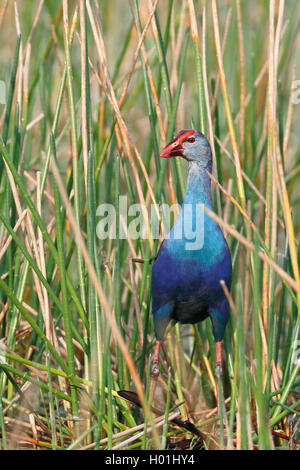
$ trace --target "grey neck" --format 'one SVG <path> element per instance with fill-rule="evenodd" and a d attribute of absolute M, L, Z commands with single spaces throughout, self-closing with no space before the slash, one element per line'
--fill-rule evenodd
<path fill-rule="evenodd" d="M 212 172 L 212 167 L 211 160 L 204 165 L 195 161 L 189 161 L 188 172 L 187 189 L 184 201 L 184 203 L 194 203 L 201 202 L 207 206 L 212 208 L 211 187 L 211 180 L 206 171 Z"/>

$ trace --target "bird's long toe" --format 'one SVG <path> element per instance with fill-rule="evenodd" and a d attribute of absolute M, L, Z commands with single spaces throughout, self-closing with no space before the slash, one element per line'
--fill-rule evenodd
<path fill-rule="evenodd" d="M 158 359 L 157 361 L 153 361 L 151 368 L 151 377 L 155 379 L 157 379 L 159 375 L 159 364 Z"/>

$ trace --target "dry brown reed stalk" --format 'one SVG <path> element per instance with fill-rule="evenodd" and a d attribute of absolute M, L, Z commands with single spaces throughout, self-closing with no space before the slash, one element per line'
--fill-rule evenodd
<path fill-rule="evenodd" d="M 12 240 L 12 237 L 9 235 L 5 241 L 5 243 L 3 240 L 3 246 L 0 245 L 0 262 L 1 260 L 5 254 Z M 13 229 L 15 233 L 16 232 L 17 232 L 24 219 L 27 214 L 28 209 L 25 209 L 19 216 L 19 217 Z"/>
<path fill-rule="evenodd" d="M 129 439 L 121 442 L 118 445 L 121 448 L 138 439 L 144 435 L 144 431 L 145 423 L 140 424 L 131 428 L 112 435 L 112 439 L 115 441 L 141 430 L 143 430 L 141 433 L 137 434 L 131 438 L 129 443 Z M 157 428 L 161 427 L 164 422 L 164 416 L 161 416 L 154 419 L 154 424 Z M 86 450 L 94 448 L 96 446 L 95 442 L 82 447 L 78 450 Z M 181 414 L 177 411 L 175 411 L 169 415 L 169 421 L 179 416 Z M 109 438 L 102 438 L 99 443 L 102 446 L 107 444 Z M 151 427 L 148 427 L 147 432 L 150 433 L 151 431 Z M 113 449 L 115 450 L 117 449 L 117 444 Z"/>
<path fill-rule="evenodd" d="M 231 22 L 232 12 L 232 8 L 229 8 L 227 13 L 222 42 L 222 57 L 224 57 L 227 41 L 229 29 Z M 212 102 L 211 113 L 214 117 L 216 108 L 220 85 L 220 73 L 218 68 L 215 84 L 215 89 Z"/>
<path fill-rule="evenodd" d="M 139 36 L 139 40 L 135 51 L 131 67 L 129 73 L 128 73 L 126 82 L 121 93 L 121 95 L 118 103 L 119 107 L 120 108 L 121 108 L 127 95 L 129 87 L 133 74 L 136 69 L 137 62 L 144 40 L 149 28 L 154 13 L 157 6 L 158 0 L 155 0 L 155 2 L 152 8 L 150 9 L 149 16 L 145 25 L 142 32 L 141 33 L 138 31 Z M 131 3 L 131 7 L 132 9 L 132 5 Z"/>
<path fill-rule="evenodd" d="M 294 83 L 296 79 L 296 64 L 294 64 L 293 67 L 291 86 L 290 91 L 290 95 L 288 109 L 286 124 L 284 133 L 283 152 L 284 164 L 288 163 L 287 162 L 287 153 L 289 142 L 290 136 L 293 117 L 294 104 L 293 100 L 294 88 Z"/>
<path fill-rule="evenodd" d="M 227 120 L 235 162 L 236 169 L 237 181 L 238 189 L 242 207 L 245 207 L 245 195 L 244 186 L 241 168 L 241 164 L 240 160 L 239 153 L 231 110 L 230 105 L 229 97 L 226 80 L 223 63 L 219 29 L 218 14 L 216 0 L 212 0 L 213 21 L 215 42 L 218 64 L 222 89 Z"/>
<path fill-rule="evenodd" d="M 242 169 L 242 174 L 244 179 L 250 187 L 258 197 L 263 204 L 265 206 L 266 202 L 265 198 L 255 185 L 243 170 Z M 231 162 L 235 165 L 235 162 L 229 151 L 227 150 L 225 146 L 216 135 L 214 136 L 216 141 L 220 147 L 222 153 L 228 157 Z"/>
<path fill-rule="evenodd" d="M 170 35 L 171 35 L 172 60 L 172 67 L 170 75 L 170 89 L 173 94 L 176 89 L 178 81 L 178 63 L 182 47 L 186 22 L 186 1 L 188 0 L 183 0 L 181 5 L 180 22 L 177 34 L 176 35 L 174 20 L 174 10 L 172 10 Z"/>
<path fill-rule="evenodd" d="M 38 24 L 41 14 L 44 4 L 45 0 L 40 0 L 40 2 L 37 7 L 33 22 L 27 41 L 25 48 L 25 56 L 26 54 L 26 49 L 30 47 L 31 48 L 33 36 Z"/>
<path fill-rule="evenodd" d="M 85 0 L 80 0 L 80 36 L 81 40 L 80 44 L 81 56 L 81 108 L 82 130 L 82 148 L 85 186 L 85 191 L 87 194 L 87 182 L 88 160 L 88 136 L 87 99 L 87 58 L 86 35 L 85 6 Z"/>
<path fill-rule="evenodd" d="M 162 114 L 156 89 L 153 76 L 150 65 L 148 60 L 145 46 L 143 42 L 137 18 L 131 0 L 130 4 L 135 25 L 141 45 L 141 52 L 143 57 L 143 61 L 145 65 L 148 78 L 155 106 L 158 121 L 159 125 L 162 142 L 165 143 L 166 137 L 164 129 L 163 124 Z M 149 5 L 149 17 L 151 25 L 153 32 L 154 37 L 157 37 L 158 33 L 153 17 L 157 4 L 157 0 L 152 5 L 152 0 L 150 0 Z"/>
<path fill-rule="evenodd" d="M 235 228 L 228 224 L 227 224 L 211 210 L 204 206 L 205 212 L 223 228 L 252 252 L 256 249 L 253 243 L 249 243 L 247 239 L 238 232 Z M 267 262 L 274 271 L 276 271 L 279 276 L 287 282 L 289 286 L 293 289 L 300 295 L 300 284 L 298 283 L 288 274 L 274 261 L 265 254 L 265 252 L 259 250 L 258 253 L 259 256 L 262 260 Z"/>
<path fill-rule="evenodd" d="M 22 96 L 23 78 L 23 46 L 22 41 L 20 45 L 19 56 L 18 66 L 17 77 L 17 85 L 15 95 L 16 93 L 19 109 L 19 123 L 21 123 L 22 106 L 23 104 Z M 16 2 L 14 2 L 14 7 L 15 19 L 17 35 L 20 37 L 21 35 L 21 29 L 19 15 L 18 7 Z"/>
<path fill-rule="evenodd" d="M 270 251 L 271 239 L 272 208 L 272 204 L 274 201 L 274 192 L 276 192 L 276 188 L 273 184 L 273 178 L 275 175 L 272 162 L 273 160 L 272 155 L 274 151 L 275 109 L 275 75 L 274 52 L 275 31 L 274 30 L 275 8 L 275 1 L 270 1 L 269 25 L 269 49 L 268 62 L 269 66 L 268 71 L 268 98 L 267 102 L 268 116 L 268 141 L 266 161 L 266 202 L 264 218 L 265 218 L 264 227 L 264 243 Z M 263 267 L 262 290 L 262 315 L 264 326 L 266 326 L 268 322 L 269 300 L 269 287 L 270 273 L 268 264 L 264 262 Z"/>
<path fill-rule="evenodd" d="M 44 310 L 43 308 L 42 313 L 44 320 L 45 326 L 46 336 L 50 342 L 53 342 L 53 334 L 52 330 L 54 330 L 52 316 L 51 316 L 49 299 L 47 290 L 45 286 L 41 286 L 43 294 L 44 302 Z M 37 235 L 38 239 L 38 243 L 40 258 L 40 269 L 44 277 L 47 278 L 46 270 L 46 266 L 44 246 L 44 242 L 41 230 L 38 227 L 38 233 Z M 38 212 L 42 217 L 42 211 L 41 188 L 41 173 L 39 170 L 37 173 L 37 208 Z"/>
<path fill-rule="evenodd" d="M 257 89 L 262 83 L 265 76 L 268 71 L 269 63 L 269 59 L 267 58 L 258 75 L 254 83 L 254 87 Z M 252 98 L 252 94 L 253 93 L 249 92 L 245 100 L 245 109 L 247 109 L 248 105 L 249 105 Z M 239 111 L 236 116 L 233 122 L 237 125 L 239 122 L 241 118 L 241 111 Z M 226 146 L 230 139 L 230 132 L 228 132 L 225 137 L 223 144 Z M 285 32 L 287 28 L 287 23 L 286 23 L 282 30 L 281 36 L 281 40 L 283 39 Z M 261 141 L 263 142 L 265 138 L 262 134 Z M 259 154 L 259 150 L 260 148 L 258 145 L 258 150 L 257 154 Z M 267 117 L 267 112 L 266 114 L 266 119 Z M 266 122 L 267 124 L 267 119 Z"/>
<path fill-rule="evenodd" d="M 0 14 L 0 28 L 2 25 L 5 14 L 8 3 L 8 0 L 3 0 L 1 7 Z"/>
<path fill-rule="evenodd" d="M 127 227 L 124 219 L 122 215 L 120 215 L 120 219 L 126 238 L 132 258 L 134 259 L 138 258 L 134 245 L 129 235 Z M 142 278 L 142 271 L 139 265 L 137 263 L 136 269 L 140 278 L 141 280 Z"/>
<path fill-rule="evenodd" d="M 3 0 L 0 7 L 0 26 L 6 10 L 15 23 L 14 32 L 28 34 L 28 40 L 22 39 L 19 56 L 14 58 L 16 78 L 9 121 L 5 123 L 5 107 L 0 125 L 8 130 L 3 148 L 19 169 L 15 173 L 5 165 L 1 186 L 10 190 L 1 197 L 5 216 L 23 247 L 13 241 L 5 227 L 0 228 L 0 260 L 5 264 L 0 276 L 4 292 L 0 297 L 0 324 L 5 334 L 15 336 L 6 364 L 22 389 L 31 388 L 27 379 L 40 382 L 40 396 L 47 400 L 52 388 L 56 400 L 46 418 L 36 404 L 37 416 L 42 417 L 44 429 L 12 383 L 7 382 L 3 395 L 4 421 L 8 445 L 36 448 L 74 445 L 78 448 L 151 447 L 146 431 L 154 430 L 157 422 L 149 415 L 136 421 L 132 409 L 118 401 L 117 388 L 138 388 L 144 394 L 142 381 L 146 380 L 153 338 L 152 323 L 146 316 L 150 308 L 149 272 L 138 262 L 149 249 L 148 241 L 134 242 L 124 226 L 125 238 L 118 247 L 114 241 L 97 241 L 97 281 L 92 259 L 82 256 L 83 275 L 75 268 L 77 251 L 82 251 L 90 240 L 82 210 L 86 201 L 82 199 L 76 221 L 70 208 L 78 194 L 74 185 L 67 194 L 52 165 L 40 174 L 52 152 L 46 158 L 39 141 L 40 128 L 44 129 L 44 146 L 53 127 L 61 168 L 69 164 L 67 179 L 70 184 L 74 175 L 71 166 L 75 139 L 84 172 L 77 179 L 79 191 L 87 190 L 87 163 L 89 144 L 101 155 L 96 173 L 97 188 L 95 198 L 97 203 L 105 195 L 112 199 L 115 191 L 127 188 L 136 200 L 147 207 L 154 201 L 157 174 L 151 154 L 151 135 L 157 136 L 155 147 L 165 142 L 171 99 L 167 111 L 159 92 L 167 74 L 161 67 L 162 52 L 168 68 L 169 95 L 179 99 L 176 121 L 177 127 L 183 128 L 198 119 L 198 107 L 212 147 L 214 162 L 220 155 L 224 183 L 220 184 L 215 174 L 209 175 L 216 190 L 218 214 L 210 214 L 222 228 L 232 250 L 233 276 L 232 294 L 227 293 L 233 315 L 226 331 L 224 351 L 232 393 L 227 402 L 229 425 L 225 432 L 229 448 L 252 448 L 255 431 L 262 446 L 273 446 L 267 430 L 256 429 L 257 417 L 272 416 L 271 427 L 286 428 L 285 406 L 293 407 L 296 396 L 293 389 L 299 370 L 292 365 L 289 332 L 296 338 L 296 292 L 300 300 L 299 268 L 297 258 L 297 218 L 292 225 L 291 209 L 297 211 L 299 200 L 295 178 L 298 173 L 295 139 L 297 108 L 293 106 L 293 90 L 287 83 L 296 78 L 296 68 L 291 68 L 294 57 L 285 58 L 296 48 L 298 17 L 285 19 L 286 11 L 291 11 L 288 2 L 273 0 L 260 10 L 266 23 L 253 42 L 251 27 L 258 24 L 257 11 L 248 18 L 248 2 L 234 1 L 233 9 L 213 1 L 203 11 L 198 1 L 168 2 L 168 10 L 157 0 L 145 0 L 142 6 L 133 0 L 118 32 L 118 38 L 126 32 L 126 42 L 117 57 L 108 57 L 114 26 L 111 22 L 112 3 L 103 10 L 97 1 L 61 2 L 58 14 L 45 15 L 46 1 L 36 0 L 37 10 L 25 15 L 20 2 L 10 2 Z M 186 401 L 184 415 L 204 407 L 199 413 L 216 422 L 215 410 L 207 410 L 208 403 L 203 403 L 199 387 L 212 398 L 216 389 L 210 322 L 195 328 L 192 342 L 192 329 L 171 332 L 160 358 L 161 376 L 159 382 L 163 398 L 170 395 L 172 403 Z M 67 229 L 62 235 L 65 246 L 68 299 L 74 294 L 74 300 L 65 304 L 66 317 L 70 314 L 73 336 L 64 328 L 59 306 L 53 304 L 53 294 L 62 299 L 60 272 L 55 250 L 57 223 L 51 184 L 53 175 L 60 184 Z M 95 298 L 97 369 L 92 381 L 78 377 L 83 373 L 89 374 L 89 340 L 85 304 L 77 295 L 78 277 L 86 295 L 90 286 Z M 80 412 L 79 439 L 64 433 L 60 442 L 59 426 L 67 426 L 75 408 L 72 381 L 62 366 L 73 363 L 69 356 L 70 344 L 74 346 L 73 380 L 81 384 L 75 398 Z M 74 72 L 73 96 L 82 98 L 71 109 L 67 86 L 62 89 L 66 48 L 73 59 L 68 62 Z M 164 186 L 161 196 L 175 203 L 181 192 L 168 165 L 166 173 L 169 190 Z M 49 40 L 42 56 L 36 58 L 36 39 L 50 18 Z M 181 84 L 181 54 L 187 43 L 186 27 L 196 42 L 195 51 L 188 47 Z M 45 364 L 45 335 L 63 360 L 52 353 L 50 374 Z M 115 272 L 120 281 L 120 309 L 113 311 Z M 34 273 L 23 253 L 31 257 L 47 281 L 47 287 Z M 118 180 L 114 176 L 114 151 L 123 159 Z M 53 106 L 58 86 L 60 86 L 56 122 L 51 128 Z M 110 335 L 107 354 L 102 349 L 104 342 L 102 324 Z M 82 116 L 82 148 L 72 129 L 77 129 Z M 152 104 L 153 121 L 148 119 L 145 91 Z M 232 66 L 233 87 L 223 72 Z M 240 175 L 241 182 L 237 192 L 232 175 Z M 211 440 L 219 437 L 219 430 L 212 424 Z M 111 382 L 102 395 L 99 389 L 106 379 Z M 136 336 L 136 355 L 128 356 Z M 241 185 L 249 198 L 243 206 Z M 236 49 L 234 57 L 225 50 L 228 45 Z M 16 102 L 20 107 L 20 119 L 17 127 Z M 78 45 L 69 40 L 76 31 Z M 170 382 L 166 382 L 169 365 L 172 369 Z M 195 60 L 198 90 L 194 86 Z M 265 401 L 263 394 L 278 393 Z M 66 46 L 63 51 L 61 37 L 63 30 Z M 73 20 L 67 14 L 75 5 Z M 254 55 L 248 56 L 248 40 Z M 115 67 L 114 80 L 110 78 L 113 63 Z M 218 446 L 207 438 L 206 446 Z M 62 16 L 68 20 L 58 29 Z M 35 335 L 35 324 L 40 327 L 40 334 Z M 267 185 L 265 175 L 266 164 L 269 170 Z M 262 47 L 271 36 L 270 47 Z M 89 396 L 92 390 L 96 399 L 93 403 Z M 48 72 L 53 79 L 47 88 Z M 221 161 L 224 153 L 231 163 Z M 177 432 L 170 428 L 167 433 L 175 436 Z M 9 320 L 14 314 L 15 329 Z M 240 356 L 239 349 L 243 347 L 246 355 Z M 74 121 L 69 117 L 72 110 L 76 116 Z M 10 65 L 4 56 L 8 75 Z M 38 208 L 35 214 L 29 200 Z M 19 137 L 22 148 L 15 147 Z M 264 149 L 269 138 L 268 155 Z M 39 93 L 44 100 L 43 113 Z M 90 84 L 91 104 L 87 94 Z M 264 269 L 262 284 L 260 266 Z M 104 400 L 97 410 L 98 400 Z"/>
<path fill-rule="evenodd" d="M 213 167 L 214 171 L 213 171 L 215 179 L 217 179 L 217 169 L 216 156 L 214 135 L 212 117 L 210 104 L 208 84 L 207 74 L 206 59 L 206 11 L 204 7 L 202 15 L 203 19 L 202 24 L 202 46 L 203 80 L 205 97 L 206 107 L 208 122 L 209 135 L 209 139 L 211 146 L 213 157 L 213 163 L 214 163 Z M 216 193 L 217 194 L 218 214 L 222 217 L 222 210 L 220 194 L 219 187 Z"/>
<path fill-rule="evenodd" d="M 32 220 L 27 210 L 24 220 L 20 223 L 24 231 L 26 248 L 31 257 L 36 260 L 38 267 L 41 268 L 40 257 L 37 241 L 34 231 Z M 12 175 L 5 162 L 5 165 L 11 189 L 14 199 L 16 206 L 17 211 L 19 218 L 22 218 L 23 211 L 21 207 L 21 204 L 19 196 L 19 192 Z M 33 276 L 38 297 L 41 305 L 42 311 L 44 311 L 43 307 L 44 305 L 44 300 L 42 292 L 42 285 L 35 272 L 33 270 Z M 31 243 L 33 248 L 33 253 L 31 247 Z"/>
<path fill-rule="evenodd" d="M 223 219 L 227 224 L 229 220 L 231 212 L 231 207 L 232 207 L 230 203 L 231 202 L 229 198 L 226 198 L 225 206 L 223 214 Z M 232 196 L 233 179 L 231 178 L 228 180 L 227 193 Z M 225 238 L 227 237 L 227 233 L 225 230 L 224 233 Z"/>
<path fill-rule="evenodd" d="M 144 196 L 143 195 L 142 186 L 136 166 L 135 159 L 136 157 L 146 181 L 148 189 L 150 193 L 152 201 L 155 205 L 155 198 L 149 177 L 146 170 L 144 163 L 136 147 L 129 136 L 129 133 L 126 125 L 122 117 L 111 81 L 109 75 L 107 64 L 107 60 L 101 26 L 99 17 L 96 24 L 90 8 L 89 7 L 89 0 L 88 0 L 87 4 L 90 21 L 101 64 L 107 90 L 107 97 L 109 100 L 115 113 L 126 151 L 130 164 L 134 174 L 138 195 L 140 202 L 145 223 L 147 224 L 147 215 Z"/>
<path fill-rule="evenodd" d="M 249 251 L 247 251 L 246 256 L 246 269 L 244 281 L 245 285 L 244 300 L 243 308 L 244 316 L 244 334 L 246 338 L 247 332 L 249 327 L 250 315 L 250 284 L 252 279 L 251 276 L 251 256 Z M 251 223 L 249 219 L 248 225 L 247 238 L 248 242 L 251 242 L 252 231 L 251 230 Z M 251 215 L 251 201 L 247 201 L 247 213 Z"/>
<path fill-rule="evenodd" d="M 247 213 L 236 200 L 216 179 L 208 170 L 207 173 L 210 178 L 225 195 L 234 205 L 246 220 L 253 229 L 256 230 L 256 227 L 253 221 L 252 221 Z"/>
<path fill-rule="evenodd" d="M 100 284 L 94 267 L 91 261 L 79 227 L 78 226 L 70 204 L 55 161 L 51 158 L 51 167 L 55 178 L 64 204 L 67 210 L 67 216 L 74 233 L 74 235 L 80 249 L 85 262 L 86 267 L 104 312 L 108 323 L 111 329 L 112 335 L 119 347 L 126 362 L 137 391 L 138 396 L 145 413 L 148 418 L 152 415 L 145 400 L 143 385 L 137 372 L 133 361 L 129 353 L 123 338 L 120 332 L 114 316 L 110 309 L 108 300 Z"/>
<path fill-rule="evenodd" d="M 240 123 L 240 136 L 241 156 L 241 160 L 243 160 L 244 153 L 245 133 L 245 111 L 246 89 L 245 61 L 244 42 L 242 20 L 241 5 L 240 0 L 236 0 L 237 16 L 237 20 L 239 44 L 240 62 L 240 110 L 241 114 Z"/>

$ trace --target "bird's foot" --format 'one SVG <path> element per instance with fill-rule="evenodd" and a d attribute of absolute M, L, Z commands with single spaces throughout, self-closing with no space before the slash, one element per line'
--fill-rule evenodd
<path fill-rule="evenodd" d="M 151 377 L 155 379 L 159 376 L 159 353 L 161 341 L 159 340 L 157 340 L 155 346 L 154 356 L 153 357 L 151 369 Z"/>
<path fill-rule="evenodd" d="M 221 360 L 216 362 L 215 371 L 216 391 L 217 411 L 217 415 L 220 416 L 220 405 L 222 406 L 220 402 L 221 397 L 222 398 L 222 402 L 223 404 L 223 388 L 222 384 L 223 380 L 223 369 Z"/>
<path fill-rule="evenodd" d="M 219 376 L 222 380 L 223 376 L 223 369 L 222 364 L 223 363 L 220 362 L 216 363 L 215 370 L 215 379 L 217 380 Z"/>
<path fill-rule="evenodd" d="M 151 367 L 151 377 L 155 379 L 157 379 L 159 375 L 159 364 L 158 360 L 154 360 Z"/>

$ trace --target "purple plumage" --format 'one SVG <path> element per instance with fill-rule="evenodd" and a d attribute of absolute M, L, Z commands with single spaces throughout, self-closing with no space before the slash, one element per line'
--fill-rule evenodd
<path fill-rule="evenodd" d="M 213 210 L 212 204 L 210 178 L 207 173 L 212 171 L 212 156 L 209 143 L 202 133 L 192 130 L 186 130 L 179 133 L 161 152 L 161 157 L 171 157 L 180 156 L 186 159 L 189 163 L 187 188 L 181 212 L 167 238 L 163 241 L 156 260 L 152 269 L 152 307 L 157 341 L 152 370 L 154 376 L 158 374 L 158 363 L 159 345 L 169 321 L 173 319 L 183 324 L 200 322 L 209 316 L 212 322 L 214 335 L 217 345 L 216 359 L 219 366 L 221 362 L 221 344 L 229 315 L 229 305 L 220 281 L 224 281 L 230 291 L 232 271 L 231 258 L 228 246 L 219 225 L 204 211 L 203 206 Z"/>

